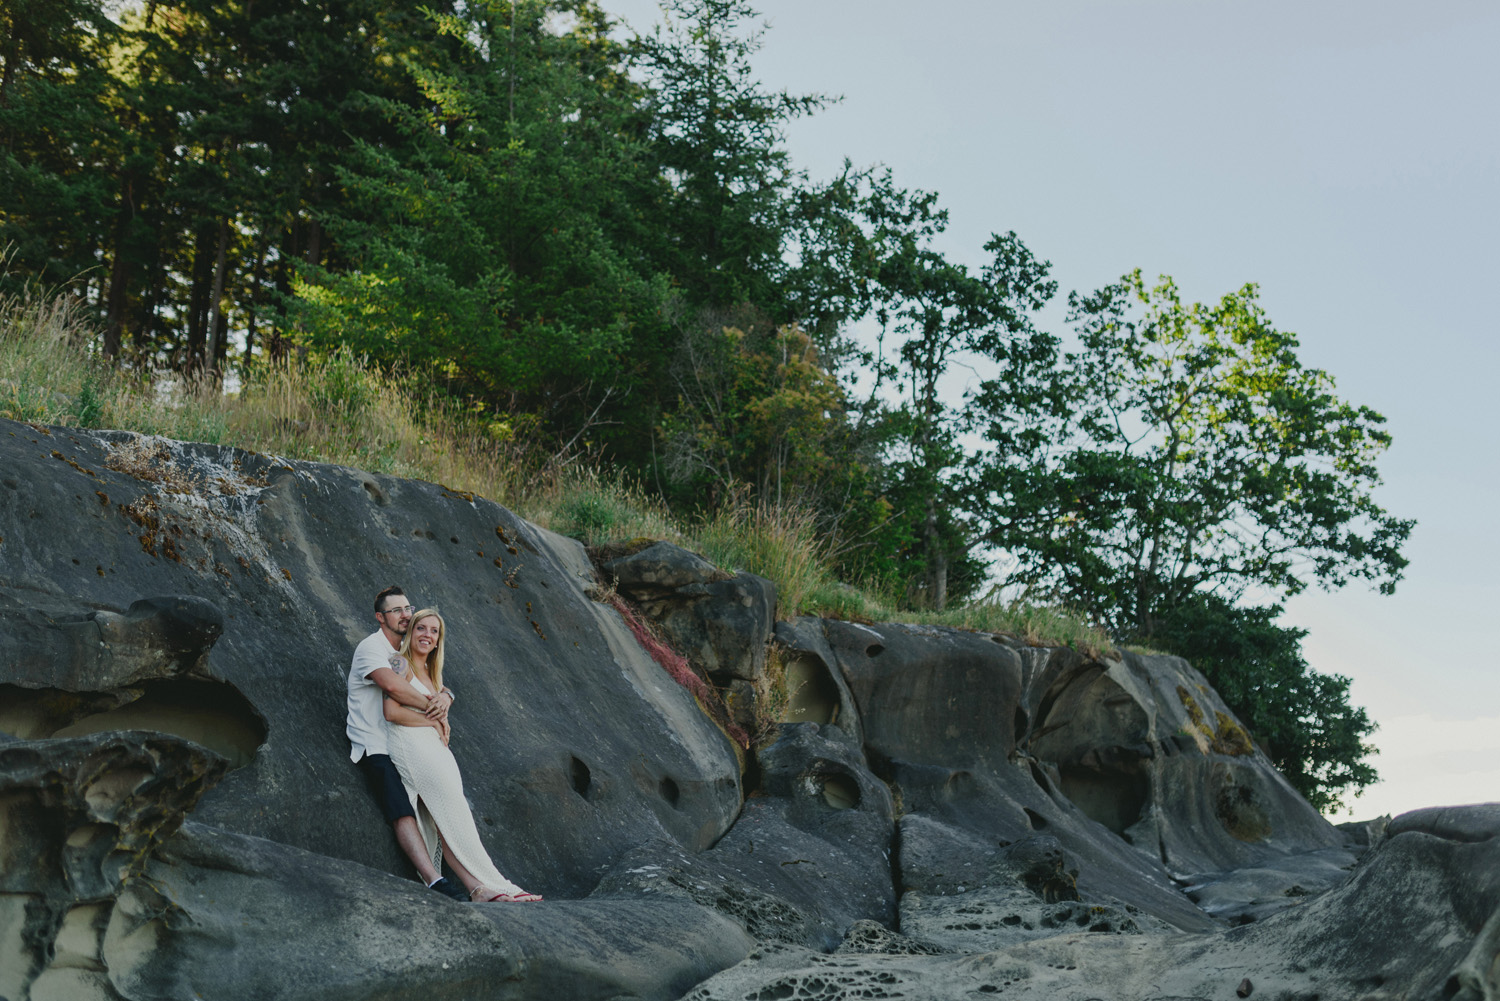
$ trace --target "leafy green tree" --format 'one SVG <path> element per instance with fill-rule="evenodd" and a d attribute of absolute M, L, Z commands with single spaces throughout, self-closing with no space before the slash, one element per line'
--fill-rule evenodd
<path fill-rule="evenodd" d="M 1325 675 L 1310 669 L 1300 650 L 1305 631 L 1275 624 L 1281 606 L 1239 607 L 1213 594 L 1196 594 L 1169 610 L 1159 621 L 1154 643 L 1184 657 L 1202 671 L 1283 774 L 1315 807 L 1326 812 L 1343 808 L 1349 794 L 1355 795 L 1379 778 L 1375 769 L 1363 759 L 1376 752 L 1366 739 L 1377 729 L 1364 709 L 1349 704 L 1350 679 L 1341 675 Z"/>
<path fill-rule="evenodd" d="M 645 134 L 659 178 L 649 210 L 656 236 L 647 246 L 657 270 L 669 274 L 690 307 L 727 308 L 751 302 L 781 324 L 796 319 L 786 309 L 781 288 L 793 225 L 791 211 L 804 177 L 792 168 L 783 140 L 784 125 L 829 103 L 827 97 L 766 91 L 754 76 L 749 62 L 760 44 L 760 32 L 749 27 L 759 15 L 746 0 L 670 0 L 663 6 L 668 22 L 634 41 L 632 63 L 646 74 Z"/>
<path fill-rule="evenodd" d="M 984 249 L 993 256 L 977 275 L 921 245 L 910 241 L 885 262 L 878 275 L 888 304 L 880 308 L 882 324 L 897 339 L 896 360 L 885 372 L 902 391 L 902 405 L 893 420 L 898 435 L 891 463 L 908 503 L 902 509 L 920 523 L 912 533 L 919 541 L 922 602 L 941 611 L 949 600 L 951 567 L 965 565 L 964 583 L 972 588 L 981 578 L 971 554 L 978 537 L 962 471 L 964 452 L 959 440 L 966 419 L 962 408 L 948 403 L 941 383 L 955 366 L 981 364 L 991 369 L 991 386 L 1026 387 L 1033 385 L 1035 370 L 1047 368 L 1055 355 L 1056 339 L 1034 326 L 1033 315 L 1055 294 L 1056 284 L 1047 277 L 1051 265 L 1034 257 L 1014 233 L 993 236 Z"/>
<path fill-rule="evenodd" d="M 400 143 L 358 142 L 337 175 L 349 198 L 348 208 L 327 221 L 349 261 L 345 267 L 304 268 L 293 313 L 306 345 L 318 351 L 346 345 L 380 362 L 434 367 L 455 393 L 474 396 L 483 404 L 539 413 L 558 435 L 577 434 L 605 403 L 613 407 L 604 420 L 622 421 L 621 401 L 637 395 L 663 365 L 665 280 L 651 271 L 638 251 L 643 223 L 632 209 L 634 193 L 651 179 L 633 130 L 637 96 L 602 11 L 591 2 L 497 3 L 468 4 L 461 13 L 434 16 L 433 30 L 459 47 L 450 59 L 427 63 L 408 57 L 405 64 L 420 88 L 421 102 L 371 98 L 363 112 L 392 122 Z M 655 414 L 628 425 L 638 440 L 647 443 Z M 549 27 L 564 12 L 572 17 L 566 31 Z"/>
<path fill-rule="evenodd" d="M 1148 289 L 1138 271 L 1091 296 L 1070 298 L 1079 347 L 1064 358 L 1045 392 L 1016 392 L 1012 384 L 989 383 L 973 402 L 985 436 L 996 448 L 969 463 L 970 483 L 986 541 L 1020 561 L 1012 580 L 1093 616 L 1122 641 L 1146 643 L 1185 656 L 1203 670 L 1297 788 L 1319 807 L 1337 806 L 1344 791 L 1374 782 L 1366 737 L 1375 729 L 1363 710 L 1349 705 L 1349 679 L 1312 672 L 1300 654 L 1301 631 L 1274 625 L 1280 606 L 1245 608 L 1235 604 L 1249 589 L 1292 596 L 1312 582 L 1331 588 L 1362 578 L 1390 593 L 1407 563 L 1400 550 L 1414 523 L 1388 515 L 1375 501 L 1376 461 L 1391 441 L 1379 413 L 1339 400 L 1329 374 L 1300 364 L 1295 336 L 1273 328 L 1249 284 L 1212 305 L 1184 304 L 1169 278 Z"/>
<path fill-rule="evenodd" d="M 0 247 L 7 255 L 0 282 L 37 281 L 50 286 L 73 281 L 75 291 L 97 298 L 98 277 L 95 267 L 111 194 L 102 169 L 114 159 L 120 137 L 104 110 L 111 82 L 104 67 L 117 27 L 104 13 L 101 0 L 0 0 Z"/>
<path fill-rule="evenodd" d="M 1295 335 L 1275 330 L 1260 307 L 1252 284 L 1210 305 L 1183 303 L 1169 278 L 1148 289 L 1138 271 L 1091 296 L 1070 298 L 1080 349 L 1069 354 L 1039 406 L 1007 409 L 1000 387 L 988 386 L 978 401 L 986 437 L 1004 446 L 972 463 L 971 474 L 987 542 L 1020 558 L 1016 579 L 1094 616 L 1120 637 L 1150 641 L 1162 617 L 1202 591 L 1236 598 L 1252 586 L 1280 595 L 1297 594 L 1312 580 L 1332 589 L 1354 579 L 1370 580 L 1389 594 L 1407 563 L 1400 550 L 1415 523 L 1390 516 L 1372 498 L 1379 479 L 1375 462 L 1391 441 L 1379 413 L 1338 400 L 1329 374 L 1300 364 Z"/>
<path fill-rule="evenodd" d="M 780 510 L 799 509 L 812 514 L 829 556 L 841 562 L 866 563 L 864 538 L 883 529 L 891 511 L 878 489 L 878 451 L 849 419 L 844 389 L 824 364 L 813 338 L 795 325 L 777 326 L 747 306 L 736 310 L 699 312 L 684 334 L 670 371 L 679 399 L 662 419 L 663 469 L 670 482 L 670 494 L 681 506 L 710 508 L 748 488 L 758 500 Z"/>

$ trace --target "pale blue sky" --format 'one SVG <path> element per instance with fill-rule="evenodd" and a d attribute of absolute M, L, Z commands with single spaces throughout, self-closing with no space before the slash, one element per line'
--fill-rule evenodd
<path fill-rule="evenodd" d="M 1490 2 L 1212 2 L 1208 0 L 1050 0 L 1025 3 L 970 0 L 761 0 L 768 30 L 756 67 L 768 87 L 844 95 L 843 103 L 789 128 L 788 145 L 796 162 L 817 177 L 830 176 L 846 155 L 858 165 L 887 163 L 902 185 L 939 191 L 953 218 L 942 250 L 975 265 L 988 233 L 1014 229 L 1035 253 L 1051 260 L 1063 289 L 1094 289 L 1134 267 L 1175 276 L 1185 297 L 1207 300 L 1255 280 L 1274 324 L 1301 336 L 1303 360 L 1333 373 L 1344 398 L 1385 413 L 1394 437 L 1379 498 L 1390 511 L 1420 522 L 1408 549 L 1411 565 L 1395 597 L 1381 597 L 1359 587 L 1294 599 L 1286 620 L 1312 630 L 1305 649 L 1316 669 L 1352 676 L 1354 699 L 1382 723 L 1376 764 L 1386 778 L 1353 804 L 1357 818 L 1439 804 L 1500 800 L 1500 672 L 1490 626 L 1500 600 L 1494 381 L 1500 358 L 1491 290 L 1500 267 L 1500 6 Z M 643 30 L 659 17 L 654 0 L 601 0 L 606 9 Z"/>

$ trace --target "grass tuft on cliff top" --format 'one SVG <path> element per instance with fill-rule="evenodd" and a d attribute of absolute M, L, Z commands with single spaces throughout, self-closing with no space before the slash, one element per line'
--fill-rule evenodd
<path fill-rule="evenodd" d="M 940 612 L 902 610 L 892 597 L 836 579 L 810 514 L 794 506 L 776 507 L 739 496 L 706 518 L 691 520 L 674 515 L 656 496 L 594 460 L 564 455 L 545 455 L 529 444 L 528 429 L 474 415 L 431 391 L 418 375 L 382 374 L 344 351 L 314 363 L 292 359 L 278 366 L 254 368 L 228 393 L 211 380 L 194 381 L 171 373 L 115 368 L 97 355 L 98 335 L 72 296 L 27 294 L 0 296 L 0 417 L 24 422 L 125 430 L 187 441 L 198 441 L 428 481 L 493 499 L 533 522 L 591 545 L 628 538 L 664 539 L 700 553 L 720 567 L 757 573 L 776 582 L 781 617 L 806 614 L 869 622 L 900 621 L 1010 634 L 1033 645 L 1066 645 L 1092 656 L 1113 649 L 1105 634 L 1063 610 L 1014 603 L 980 602 Z"/>

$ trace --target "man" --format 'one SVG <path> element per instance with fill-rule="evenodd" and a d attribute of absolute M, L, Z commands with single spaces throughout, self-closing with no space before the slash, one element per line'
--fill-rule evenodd
<path fill-rule="evenodd" d="M 469 901 L 469 894 L 453 880 L 444 877 L 434 867 L 422 839 L 409 798 L 386 748 L 384 701 L 387 694 L 398 703 L 397 713 L 409 713 L 414 718 L 445 719 L 455 697 L 446 685 L 437 696 L 424 697 L 403 680 L 404 661 L 396 655 L 415 610 L 399 587 L 386 587 L 375 596 L 374 611 L 379 628 L 356 646 L 348 678 L 348 712 L 346 730 L 352 745 L 351 759 L 360 768 L 388 823 L 392 825 L 397 841 L 427 886 L 457 900 Z"/>

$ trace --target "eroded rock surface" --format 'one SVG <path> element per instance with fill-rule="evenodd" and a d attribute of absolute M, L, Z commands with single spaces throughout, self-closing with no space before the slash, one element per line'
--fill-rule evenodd
<path fill-rule="evenodd" d="M 262 726 L 235 755 L 244 763 L 207 797 L 194 817 L 202 822 L 392 872 L 409 871 L 350 759 L 345 729 L 345 677 L 353 645 L 376 627 L 370 602 L 377 589 L 398 582 L 416 604 L 442 610 L 449 628 L 447 681 L 458 694 L 453 745 L 482 832 L 506 875 L 548 894 L 582 896 L 629 847 L 660 837 L 698 851 L 718 841 L 737 815 L 741 799 L 739 762 L 726 736 L 636 643 L 613 609 L 588 599 L 593 572 L 580 546 L 525 523 L 495 504 L 438 486 L 223 448 L 111 432 L 89 433 L 0 423 L 0 608 L 5 651 L 21 651 L 0 681 L 37 691 L 91 688 L 84 717 L 121 709 L 121 696 L 150 674 L 218 683 L 247 701 Z M 206 660 L 183 643 L 156 642 L 171 631 L 135 626 L 131 642 L 114 642 L 103 679 L 93 637 L 110 622 L 144 622 L 135 603 L 154 594 L 179 596 L 180 607 L 223 629 Z M 192 692 L 151 689 L 154 718 L 177 717 L 174 733 L 193 723 Z M 194 740 L 217 734 L 230 707 L 205 705 Z M 27 716 L 56 722 L 58 700 L 30 694 Z"/>
<path fill-rule="evenodd" d="M 1410 831 L 1392 836 L 1367 857 L 1345 885 L 1260 921 L 1217 933 L 1128 935 L 1069 932 L 992 950 L 942 954 L 911 952 L 823 955 L 792 947 L 761 951 L 690 992 L 692 1001 L 762 997 L 820 1000 L 847 997 L 959 998 L 992 995 L 1026 998 L 1070 996 L 1125 1000 L 1143 998 L 1229 998 L 1248 980 L 1255 996 L 1335 999 L 1341 1001 L 1363 998 L 1490 999 L 1500 996 L 1500 964 L 1495 951 L 1496 903 L 1500 887 L 1500 840 L 1464 841 Z M 1466 828 L 1475 816 L 1456 810 Z"/>
<path fill-rule="evenodd" d="M 174 737 L 132 731 L 36 741 L 0 741 L 0 997 L 113 998 L 108 987 L 109 952 L 119 940 L 127 916 L 118 903 L 126 888 L 140 883 L 154 851 L 175 832 L 201 795 L 222 775 L 228 763 L 210 751 Z"/>
<path fill-rule="evenodd" d="M 1174 657 L 1100 659 L 953 628 L 775 619 L 774 588 L 662 543 L 609 563 L 619 585 L 748 721 L 781 666 L 786 726 L 744 754 L 642 648 L 613 607 L 594 602 L 594 569 L 582 548 L 481 499 L 428 484 L 209 446 L 0 423 L 0 912 L 0 998 L 162 998 L 955 998 L 1003 994 L 1136 1000 L 1171 996 L 1500 1001 L 1500 805 L 1425 811 L 1340 832 L 1288 787 L 1198 672 Z M 347 755 L 343 682 L 352 645 L 374 628 L 369 597 L 388 582 L 443 612 L 451 629 L 447 680 L 457 692 L 454 747 L 481 833 L 503 871 L 549 897 L 540 905 L 458 905 L 414 883 Z"/>
<path fill-rule="evenodd" d="M 768 645 L 775 624 L 776 592 L 773 582 L 748 572 L 730 573 L 671 543 L 659 542 L 636 553 L 608 561 L 602 566 L 620 592 L 635 602 L 659 628 L 673 648 L 724 691 L 733 723 L 752 731 L 764 682 Z"/>

